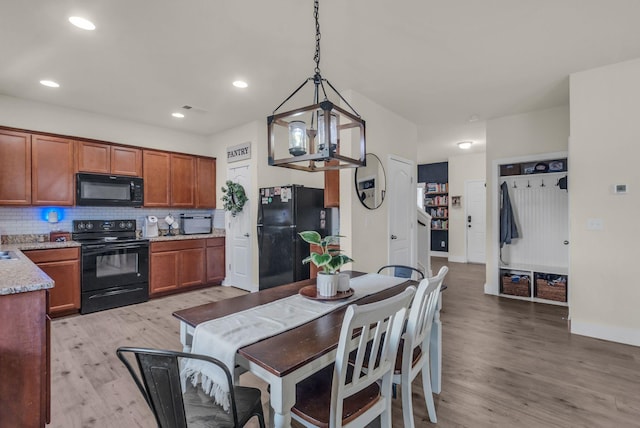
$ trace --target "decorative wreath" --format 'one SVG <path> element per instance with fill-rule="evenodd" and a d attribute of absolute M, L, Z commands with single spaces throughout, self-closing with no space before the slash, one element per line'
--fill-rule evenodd
<path fill-rule="evenodd" d="M 230 212 L 235 217 L 238 213 L 242 211 L 244 206 L 248 199 L 245 192 L 244 188 L 241 184 L 237 183 L 227 180 L 225 184 L 228 187 L 222 187 L 221 189 L 224 194 L 222 198 L 224 205 L 224 209 Z"/>

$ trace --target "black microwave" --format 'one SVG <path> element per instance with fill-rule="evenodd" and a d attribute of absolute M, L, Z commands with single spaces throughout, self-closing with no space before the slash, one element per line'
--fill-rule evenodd
<path fill-rule="evenodd" d="M 142 207 L 144 202 L 143 191 L 143 179 L 139 177 L 120 176 L 96 174 L 77 173 L 76 178 L 76 206 L 115 206 L 138 207 Z"/>

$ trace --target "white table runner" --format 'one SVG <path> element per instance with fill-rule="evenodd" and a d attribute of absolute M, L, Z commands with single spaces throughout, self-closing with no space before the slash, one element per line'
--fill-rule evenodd
<path fill-rule="evenodd" d="M 350 280 L 350 286 L 354 291 L 354 295 L 347 299 L 336 301 L 317 301 L 303 297 L 298 294 L 243 311 L 197 325 L 194 332 L 191 353 L 211 356 L 223 362 L 233 375 L 235 364 L 235 359 L 238 349 L 306 323 L 365 296 L 373 294 L 406 281 L 408 279 L 375 274 L 367 274 Z M 213 397 L 216 402 L 228 410 L 230 403 L 225 377 L 221 370 L 206 362 L 195 360 L 188 360 L 181 373 L 183 385 L 190 379 L 195 387 L 200 381 L 204 391 Z"/>

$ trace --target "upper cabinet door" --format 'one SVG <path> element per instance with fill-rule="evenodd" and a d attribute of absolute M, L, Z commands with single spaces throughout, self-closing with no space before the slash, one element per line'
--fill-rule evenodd
<path fill-rule="evenodd" d="M 74 140 L 32 134 L 32 205 L 57 205 L 70 206 L 74 204 Z"/>
<path fill-rule="evenodd" d="M 31 202 L 31 134 L 0 130 L 0 205 L 29 205 Z"/>
<path fill-rule="evenodd" d="M 171 156 L 171 206 L 178 207 L 191 208 L 195 207 L 196 168 L 195 156 L 172 153 Z"/>
<path fill-rule="evenodd" d="M 129 147 L 111 146 L 111 173 L 115 175 L 121 175 L 141 177 L 142 175 L 142 150 Z"/>
<path fill-rule="evenodd" d="M 216 208 L 216 160 L 213 158 L 198 157 L 196 161 L 197 180 L 196 187 L 196 208 Z"/>
<path fill-rule="evenodd" d="M 100 173 L 109 174 L 111 170 L 110 165 L 111 161 L 110 150 L 110 146 L 107 144 L 93 143 L 94 142 L 77 141 L 76 146 L 77 170 L 81 172 Z"/>
<path fill-rule="evenodd" d="M 171 157 L 170 153 L 150 150 L 143 150 L 144 207 L 166 207 L 170 206 L 170 189 L 169 185 L 170 181 Z"/>

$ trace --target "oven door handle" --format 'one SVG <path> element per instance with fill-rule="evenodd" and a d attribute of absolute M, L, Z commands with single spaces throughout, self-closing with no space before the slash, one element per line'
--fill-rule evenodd
<path fill-rule="evenodd" d="M 88 255 L 92 255 L 109 252 L 114 250 L 131 249 L 141 249 L 146 247 L 146 245 L 136 244 L 111 244 L 109 245 L 87 245 L 83 250 L 83 254 Z"/>
<path fill-rule="evenodd" d="M 130 289 L 122 289 L 105 292 L 106 293 L 97 294 L 90 296 L 89 299 L 93 299 L 107 297 L 116 295 L 121 294 L 129 293 L 137 291 L 141 291 L 145 289 L 142 287 L 136 287 L 138 288 Z"/>

